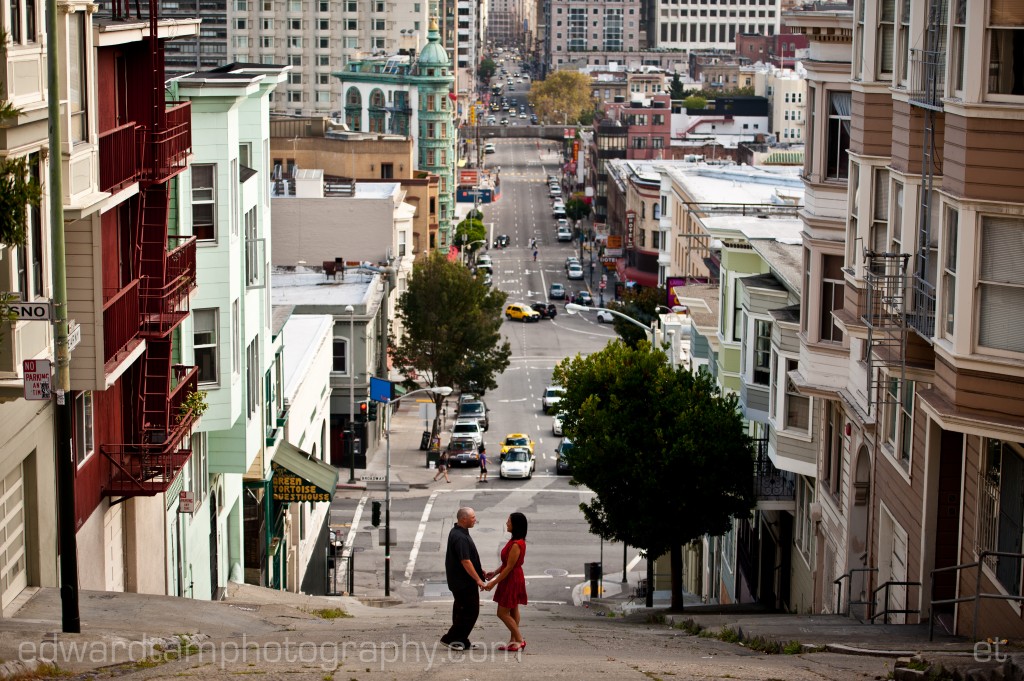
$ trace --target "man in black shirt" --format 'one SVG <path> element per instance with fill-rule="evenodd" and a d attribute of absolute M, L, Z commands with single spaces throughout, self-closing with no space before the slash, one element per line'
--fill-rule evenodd
<path fill-rule="evenodd" d="M 452 616 L 453 623 L 447 633 L 439 640 L 451 649 L 464 650 L 471 647 L 469 636 L 479 616 L 479 591 L 485 584 L 482 578 L 484 574 L 477 549 L 468 531 L 477 523 L 474 509 L 462 506 L 457 513 L 457 521 L 449 533 L 445 561 L 447 584 L 454 597 Z"/>

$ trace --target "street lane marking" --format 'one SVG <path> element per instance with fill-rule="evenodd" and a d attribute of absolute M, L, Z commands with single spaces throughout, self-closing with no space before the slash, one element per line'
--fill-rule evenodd
<path fill-rule="evenodd" d="M 415 563 L 433 504 L 441 490 L 436 490 L 430 496 L 425 506 L 415 538 L 410 552 L 409 559 L 405 572 L 405 580 L 403 584 L 406 586 L 410 586 Z"/>
<path fill-rule="evenodd" d="M 344 566 L 344 570 L 347 571 L 348 559 L 353 547 L 357 529 L 365 504 L 369 498 L 369 494 L 364 494 L 361 498 L 355 510 L 343 551 L 341 559 L 341 565 Z M 343 578 L 342 583 L 347 585 L 347 573 L 343 572 Z"/>

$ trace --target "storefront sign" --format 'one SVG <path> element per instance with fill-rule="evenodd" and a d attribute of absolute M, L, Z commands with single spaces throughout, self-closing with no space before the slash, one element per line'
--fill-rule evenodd
<path fill-rule="evenodd" d="M 626 249 L 633 249 L 635 241 L 636 215 L 635 211 L 630 210 L 626 212 Z"/>
<path fill-rule="evenodd" d="M 280 466 L 275 465 L 272 481 L 273 499 L 278 502 L 331 502 L 333 494 L 319 488 L 295 474 Z"/>

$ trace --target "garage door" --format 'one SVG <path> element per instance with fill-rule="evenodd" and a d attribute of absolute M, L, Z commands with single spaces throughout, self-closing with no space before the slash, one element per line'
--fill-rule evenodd
<path fill-rule="evenodd" d="M 27 586 L 24 489 L 22 467 L 20 463 L 3 481 L 0 490 L 0 606 L 6 608 Z"/>

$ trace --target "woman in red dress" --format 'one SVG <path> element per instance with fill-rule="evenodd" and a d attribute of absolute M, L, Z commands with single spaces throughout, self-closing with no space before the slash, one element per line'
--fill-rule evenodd
<path fill-rule="evenodd" d="M 515 512 L 509 516 L 505 527 L 511 534 L 511 538 L 501 552 L 502 566 L 496 571 L 484 576 L 490 580 L 485 586 L 487 590 L 497 586 L 493 599 L 497 604 L 497 615 L 510 631 L 511 641 L 497 649 L 518 652 L 526 647 L 526 642 L 523 638 L 519 629 L 520 617 L 520 605 L 527 605 L 527 595 L 525 585 L 525 578 L 522 568 L 526 550 L 527 518 L 523 513 Z"/>

